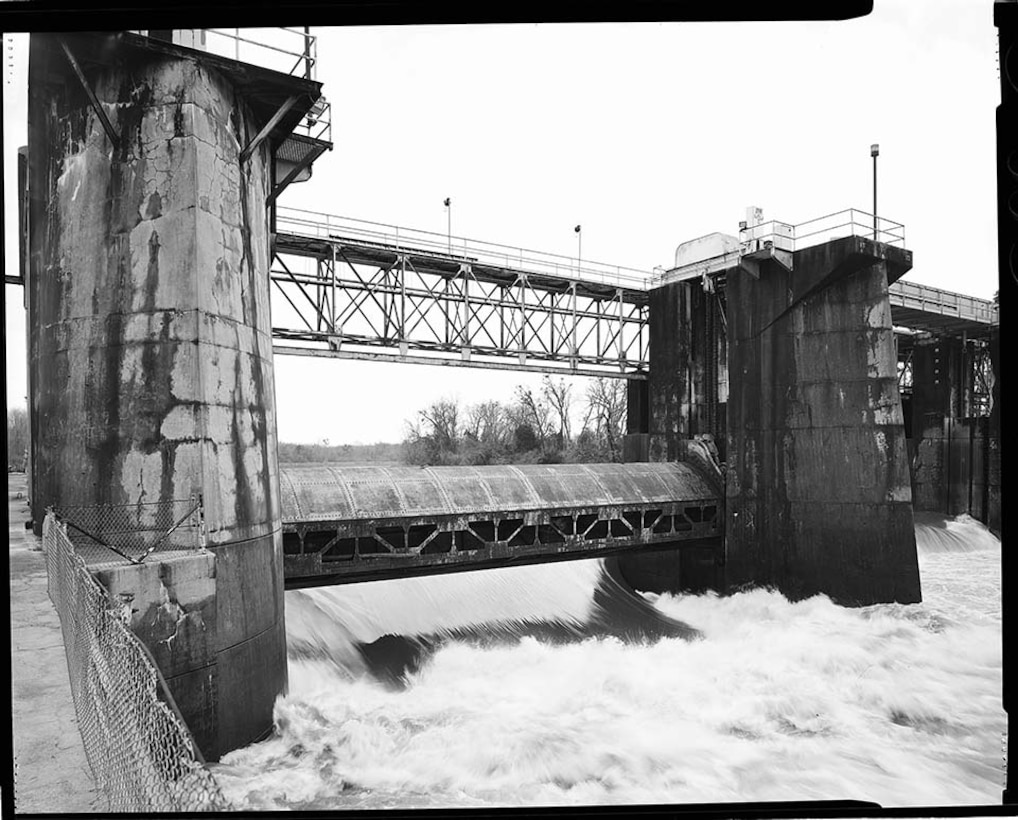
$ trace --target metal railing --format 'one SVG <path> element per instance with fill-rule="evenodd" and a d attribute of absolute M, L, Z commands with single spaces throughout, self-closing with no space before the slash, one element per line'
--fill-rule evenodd
<path fill-rule="evenodd" d="M 307 29 L 280 27 L 252 29 L 182 29 L 171 32 L 174 44 L 196 49 L 294 76 L 315 80 L 317 75 L 317 37 Z M 322 95 L 294 131 L 312 139 L 331 142 L 331 106 Z M 150 30 L 132 30 L 133 35 L 151 36 Z"/>
<path fill-rule="evenodd" d="M 256 29 L 206 29 L 206 47 L 210 52 L 292 75 L 314 80 L 317 73 L 317 38 L 307 30 L 295 28 L 280 27 Z"/>
<path fill-rule="evenodd" d="M 327 101 L 323 95 L 319 98 L 294 130 L 293 132 L 312 139 L 332 143 L 331 116 L 332 112 L 331 103 Z"/>
<path fill-rule="evenodd" d="M 751 251 L 762 250 L 766 242 L 770 242 L 775 249 L 795 251 L 849 236 L 859 236 L 905 248 L 904 225 L 857 209 L 847 209 L 819 217 L 794 225 L 773 220 L 740 229 L 739 238 Z"/>
<path fill-rule="evenodd" d="M 89 572 L 75 549 L 65 524 L 51 511 L 44 520 L 43 539 L 48 578 L 48 593 L 60 617 L 73 701 L 84 748 L 98 788 L 105 794 L 113 812 L 163 812 L 222 811 L 230 807 L 195 744 L 146 648 L 131 630 L 121 609 Z"/>
<path fill-rule="evenodd" d="M 250 29 L 185 29 L 173 30 L 172 37 L 175 44 L 196 49 L 294 76 L 315 80 L 317 71 L 317 39 L 309 30 L 283 27 Z M 150 30 L 132 30 L 133 35 L 152 36 Z"/>
<path fill-rule="evenodd" d="M 467 264 L 474 263 L 496 266 L 515 272 L 546 275 L 562 279 L 597 283 L 637 290 L 647 290 L 653 278 L 652 272 L 622 266 L 584 260 L 572 257 L 434 232 L 281 206 L 277 211 L 277 233 L 288 233 L 327 240 L 342 240 L 379 245 L 399 251 L 419 252 L 451 259 Z"/>
<path fill-rule="evenodd" d="M 889 294 L 892 307 L 897 307 L 966 320 L 987 325 L 999 324 L 999 308 L 990 300 L 975 297 L 901 279 L 889 286 Z"/>

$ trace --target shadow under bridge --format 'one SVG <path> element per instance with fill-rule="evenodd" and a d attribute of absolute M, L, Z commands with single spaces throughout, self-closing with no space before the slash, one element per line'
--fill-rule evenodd
<path fill-rule="evenodd" d="M 287 589 L 598 556 L 679 546 L 719 545 L 722 534 L 722 484 L 708 467 L 692 462 L 666 463 L 515 465 L 436 467 L 364 466 L 297 464 L 280 465 L 285 579 Z"/>

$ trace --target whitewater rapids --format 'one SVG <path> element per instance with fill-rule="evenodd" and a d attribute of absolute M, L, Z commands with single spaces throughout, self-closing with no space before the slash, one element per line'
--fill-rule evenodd
<path fill-rule="evenodd" d="M 974 519 L 916 515 L 923 604 L 842 608 L 822 595 L 792 604 L 777 592 L 759 589 L 724 597 L 635 595 L 625 589 L 609 561 L 590 560 L 287 592 L 290 689 L 276 704 L 274 737 L 227 755 L 212 769 L 235 806 L 249 810 L 543 806 L 833 799 L 870 800 L 885 806 L 999 804 L 1003 785 L 1005 715 L 1001 705 L 1000 542 Z"/>

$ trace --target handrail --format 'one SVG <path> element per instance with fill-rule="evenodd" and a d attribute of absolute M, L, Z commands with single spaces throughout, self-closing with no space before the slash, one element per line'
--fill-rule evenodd
<path fill-rule="evenodd" d="M 947 316 L 951 316 L 992 325 L 999 323 L 999 308 L 990 300 L 950 291 L 924 284 L 902 279 L 890 285 L 889 290 L 892 306 L 915 309 Z"/>
<path fill-rule="evenodd" d="M 287 27 L 248 29 L 237 28 L 232 30 L 219 28 L 199 29 L 205 35 L 202 47 L 211 53 L 293 75 L 314 79 L 317 66 L 317 37 L 309 32 Z M 274 61 L 265 52 L 295 58 L 295 62 L 287 68 L 280 68 L 279 59 Z M 288 46 L 280 43 L 277 37 L 275 43 L 272 38 L 280 33 L 293 36 L 287 41 L 292 43 L 292 37 L 300 37 L 299 45 Z M 133 30 L 132 33 L 148 36 L 143 30 Z M 241 43 L 247 46 L 242 59 L 241 52 Z M 250 36 L 241 36 L 242 31 Z"/>
<path fill-rule="evenodd" d="M 905 237 L 903 224 L 853 208 L 849 208 L 805 221 L 794 225 L 774 220 L 740 229 L 740 240 L 744 242 L 763 241 L 772 241 L 775 246 L 792 251 L 803 249 L 831 238 L 832 233 L 847 230 L 848 235 L 861 236 L 873 236 L 879 241 L 904 247 Z M 779 225 L 787 229 L 779 234 L 775 227 Z M 815 229 L 803 232 L 803 228 L 808 226 Z"/>
<path fill-rule="evenodd" d="M 623 266 L 615 266 L 583 260 L 578 267 L 576 257 L 460 237 L 422 229 L 410 229 L 395 225 L 283 206 L 277 209 L 277 231 L 331 241 L 363 242 L 391 247 L 396 251 L 420 251 L 463 263 L 493 263 L 525 275 L 542 273 L 573 281 L 596 281 L 630 289 L 648 290 L 660 284 L 664 275 Z M 848 227 L 853 235 L 870 236 L 873 227 L 861 221 L 861 217 L 873 216 L 857 209 L 846 209 L 794 225 L 773 221 L 740 231 L 744 242 L 748 233 L 752 239 L 763 240 L 774 235 L 780 242 L 788 242 L 788 236 L 773 233 L 754 235 L 779 224 L 790 229 L 795 250 L 817 244 L 815 237 Z M 999 321 L 997 311 L 990 301 L 903 280 L 891 286 L 892 300 L 909 301 L 927 299 L 938 313 L 956 304 L 959 315 L 992 324 Z M 879 216 L 878 231 L 891 237 L 894 244 L 904 244 L 904 225 Z M 798 229 L 837 218 L 842 221 L 801 235 Z"/>
<path fill-rule="evenodd" d="M 466 263 L 472 262 L 494 264 L 522 274 L 543 274 L 573 281 L 591 281 L 623 288 L 645 290 L 649 287 L 653 274 L 649 271 L 585 260 L 558 254 L 418 229 L 336 215 L 324 214 L 291 207 L 280 207 L 277 211 L 277 231 L 328 240 L 344 239 L 365 241 L 391 246 L 397 251 L 421 250 Z"/>

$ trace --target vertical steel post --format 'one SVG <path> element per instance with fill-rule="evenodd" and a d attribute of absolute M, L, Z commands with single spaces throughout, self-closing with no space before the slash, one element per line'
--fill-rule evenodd
<path fill-rule="evenodd" d="M 309 32 L 309 26 L 304 26 L 304 51 L 305 73 L 305 78 L 309 80 L 312 79 L 311 40 L 312 42 Z"/>
<path fill-rule="evenodd" d="M 873 237 L 874 241 L 878 241 L 877 193 L 877 158 L 879 154 L 879 144 L 871 144 L 871 155 L 873 159 L 873 207 L 874 233 Z"/>
<path fill-rule="evenodd" d="M 405 264 L 405 256 L 400 254 L 400 316 L 399 339 L 401 344 L 406 341 L 406 290 L 405 275 L 406 271 Z"/>
<path fill-rule="evenodd" d="M 624 327 L 623 308 L 623 293 L 621 289 L 617 289 L 619 330 L 618 328 L 618 357 L 621 370 L 624 356 L 623 345 L 623 331 Z"/>
<path fill-rule="evenodd" d="M 316 328 L 319 333 L 323 330 L 324 310 L 324 292 L 322 282 L 323 278 L 322 271 L 322 267 L 323 261 L 320 257 L 316 257 L 315 295 L 316 294 L 315 304 L 316 320 Z"/>
<path fill-rule="evenodd" d="M 572 336 L 571 351 L 574 366 L 577 362 L 578 356 L 577 325 L 577 304 L 576 281 L 571 284 L 571 299 L 572 321 L 572 327 L 571 338 Z"/>
<path fill-rule="evenodd" d="M 337 291 L 336 286 L 336 249 L 334 244 L 331 244 L 332 257 L 331 278 L 332 291 L 331 308 L 331 331 L 333 334 L 337 333 L 336 326 L 336 295 Z"/>
<path fill-rule="evenodd" d="M 463 313 L 462 322 L 462 342 L 464 347 L 469 344 L 468 324 L 469 320 L 468 287 L 468 280 L 466 268 L 461 265 L 461 284 Z"/>

